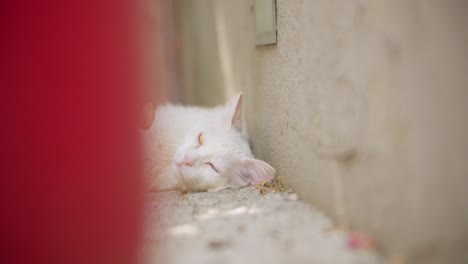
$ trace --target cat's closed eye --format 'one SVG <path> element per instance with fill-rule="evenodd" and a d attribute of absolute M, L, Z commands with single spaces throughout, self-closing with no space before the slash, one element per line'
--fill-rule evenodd
<path fill-rule="evenodd" d="M 215 172 L 219 173 L 219 172 L 215 166 L 210 162 L 206 162 L 205 164 L 210 166 Z"/>

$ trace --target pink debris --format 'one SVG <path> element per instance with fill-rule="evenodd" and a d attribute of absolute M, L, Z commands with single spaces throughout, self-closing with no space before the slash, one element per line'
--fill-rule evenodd
<path fill-rule="evenodd" d="M 370 249 L 374 248 L 375 244 L 373 239 L 367 235 L 355 232 L 350 232 L 347 236 L 347 238 L 346 243 L 348 248 L 355 250 L 366 249 Z"/>

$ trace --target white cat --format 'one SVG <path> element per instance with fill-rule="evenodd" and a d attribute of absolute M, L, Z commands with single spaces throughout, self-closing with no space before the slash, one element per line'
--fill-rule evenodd
<path fill-rule="evenodd" d="M 242 107 L 242 93 L 227 102 L 225 106 L 220 106 L 213 108 L 187 107 L 174 105 L 160 106 L 156 111 L 154 121 L 150 129 L 144 132 L 148 158 L 145 171 L 149 177 L 152 190 L 168 190 L 197 191 L 218 190 L 226 188 L 233 188 L 270 181 L 274 176 L 276 172 L 274 168 L 265 162 L 254 158 L 249 147 L 247 136 L 243 134 Z"/>

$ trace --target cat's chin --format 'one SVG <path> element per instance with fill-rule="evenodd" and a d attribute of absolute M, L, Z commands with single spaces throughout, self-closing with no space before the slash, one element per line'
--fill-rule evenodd
<path fill-rule="evenodd" d="M 185 178 L 183 173 L 181 169 L 176 167 L 175 171 L 175 175 L 176 173 L 184 183 L 185 182 Z"/>

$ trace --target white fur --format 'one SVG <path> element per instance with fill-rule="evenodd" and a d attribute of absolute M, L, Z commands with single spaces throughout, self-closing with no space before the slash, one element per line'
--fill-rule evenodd
<path fill-rule="evenodd" d="M 220 106 L 213 108 L 187 107 L 175 105 L 167 105 L 159 107 L 156 111 L 154 121 L 150 129 L 144 132 L 147 162 L 145 170 L 151 182 L 152 189 L 161 190 L 171 190 L 176 189 L 186 191 L 196 191 L 217 190 L 230 187 L 237 187 L 269 181 L 273 178 L 276 172 L 274 168 L 264 162 L 254 158 L 249 147 L 248 140 L 243 128 L 242 115 L 242 95 L 240 94 L 227 102 L 225 106 Z M 201 132 L 203 136 L 203 145 L 199 144 L 198 137 Z M 208 164 L 214 164 L 215 170 Z M 188 165 L 179 165 L 183 163 Z"/>

